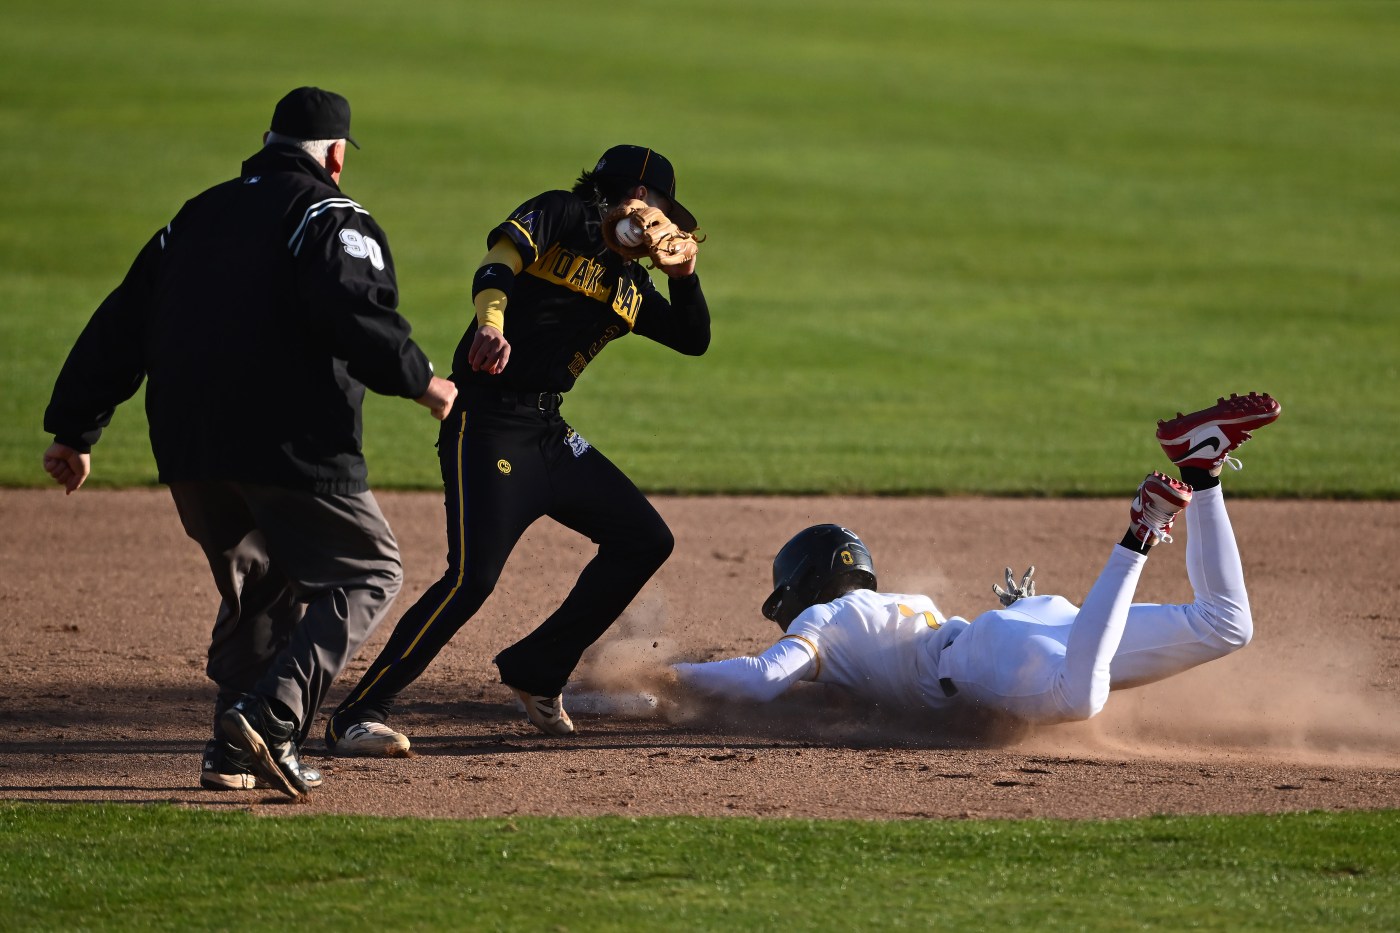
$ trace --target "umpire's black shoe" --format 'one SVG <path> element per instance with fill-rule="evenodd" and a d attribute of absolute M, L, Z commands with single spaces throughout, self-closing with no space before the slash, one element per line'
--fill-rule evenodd
<path fill-rule="evenodd" d="M 212 739 L 205 744 L 202 759 L 200 784 L 203 788 L 216 791 L 262 789 L 270 788 L 269 784 L 254 774 L 250 755 L 221 739 Z M 303 766 L 301 775 L 308 788 L 318 788 L 324 781 L 321 772 L 314 768 Z"/>
<path fill-rule="evenodd" d="M 253 772 L 270 787 L 295 798 L 306 794 L 310 788 L 295 745 L 296 728 L 295 723 L 278 719 L 272 712 L 266 699 L 250 694 L 241 698 L 222 715 L 220 725 L 231 743 L 249 756 Z"/>

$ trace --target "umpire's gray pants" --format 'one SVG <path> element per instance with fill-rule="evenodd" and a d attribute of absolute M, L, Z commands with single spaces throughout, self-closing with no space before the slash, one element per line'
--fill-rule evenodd
<path fill-rule="evenodd" d="M 387 613 L 402 584 L 402 571 L 397 543 L 372 494 L 322 495 L 248 483 L 211 481 L 170 483 L 171 492 L 186 533 L 203 548 L 222 601 L 213 629 L 206 671 L 220 689 L 215 712 L 215 735 L 222 712 L 245 692 L 279 700 L 296 716 L 300 742 L 305 739 L 328 688 Z"/>

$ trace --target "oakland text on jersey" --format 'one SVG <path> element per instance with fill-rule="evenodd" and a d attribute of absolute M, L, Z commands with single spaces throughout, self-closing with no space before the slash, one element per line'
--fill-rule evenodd
<path fill-rule="evenodd" d="M 605 265 L 590 258 L 567 249 L 556 242 L 526 271 L 531 275 L 602 302 L 609 303 L 615 313 L 627 323 L 629 330 L 633 327 L 643 296 L 631 281 L 619 277 L 615 290 L 601 281 L 608 270 Z"/>

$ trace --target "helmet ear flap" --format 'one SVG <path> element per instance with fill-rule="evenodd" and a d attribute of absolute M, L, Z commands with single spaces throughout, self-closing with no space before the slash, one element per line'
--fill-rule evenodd
<path fill-rule="evenodd" d="M 798 615 L 817 602 L 817 593 L 823 579 L 822 568 L 804 563 L 800 570 L 783 583 L 779 584 L 764 604 L 764 616 L 777 623 L 785 631 Z"/>
<path fill-rule="evenodd" d="M 785 585 L 779 585 L 763 603 L 762 610 L 763 616 L 771 621 L 782 623 L 778 616 L 784 599 L 789 591 L 789 587 Z"/>

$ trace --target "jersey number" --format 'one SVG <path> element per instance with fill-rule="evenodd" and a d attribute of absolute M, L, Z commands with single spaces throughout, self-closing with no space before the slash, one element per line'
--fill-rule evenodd
<path fill-rule="evenodd" d="M 364 235 L 354 229 L 342 229 L 339 234 L 345 252 L 352 257 L 359 259 L 368 258 L 375 269 L 382 271 L 385 267 L 382 249 L 375 239 Z"/>

